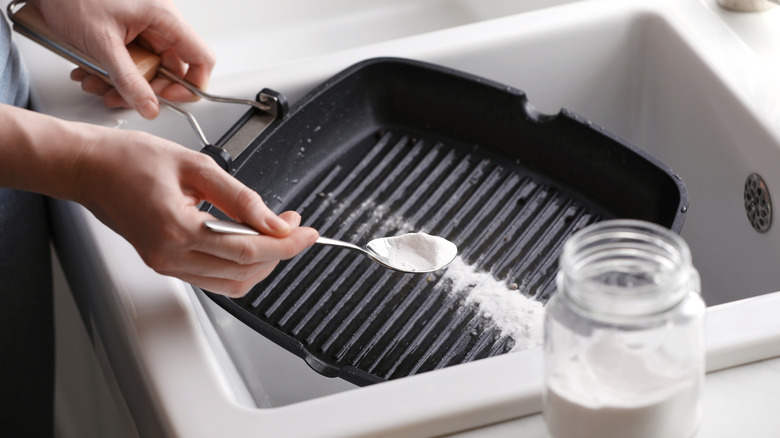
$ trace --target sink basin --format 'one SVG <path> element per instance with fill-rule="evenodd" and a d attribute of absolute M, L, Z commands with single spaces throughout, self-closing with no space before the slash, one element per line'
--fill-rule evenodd
<path fill-rule="evenodd" d="M 409 28 L 366 31 L 364 39 L 331 38 L 328 47 L 309 47 L 290 40 L 289 51 L 268 49 L 272 61 L 243 60 L 238 52 L 256 53 L 267 38 L 247 23 L 235 28 L 250 29 L 234 36 L 216 31 L 209 37 L 220 55 L 224 51 L 230 59 L 211 84 L 213 93 L 248 97 L 267 86 L 281 92 L 293 102 L 318 83 L 352 63 L 375 56 L 397 56 L 421 59 L 473 73 L 524 90 L 537 110 L 553 114 L 563 106 L 624 137 L 671 166 L 686 181 L 690 204 L 682 234 L 690 245 L 708 306 L 708 369 L 714 370 L 780 355 L 780 271 L 773 266 L 780 255 L 780 230 L 776 225 L 763 234 L 755 231 L 748 220 L 743 201 L 744 182 L 751 173 L 760 173 L 773 195 L 780 200 L 780 140 L 770 127 L 780 123 L 780 93 L 753 54 L 705 3 L 697 0 L 595 0 L 556 5 L 494 19 L 485 19 L 515 11 L 510 2 L 492 2 L 501 13 L 488 16 L 463 2 L 362 2 L 344 24 L 358 35 L 371 12 L 392 7 L 389 16 L 407 23 Z M 316 374 L 302 361 L 264 339 L 187 285 L 152 273 L 125 242 L 78 207 L 61 202 L 58 207 L 60 254 L 77 254 L 89 262 L 66 264 L 65 269 L 89 309 L 86 313 L 134 416 L 153 418 L 148 430 L 162 429 L 183 436 L 217 433 L 230 425 L 232 436 L 252 436 L 260 429 L 271 436 L 432 435 L 461 430 L 538 412 L 541 398 L 541 351 L 533 350 L 505 355 L 362 388 Z M 107 112 L 86 97 L 76 98 L 89 103 L 76 110 L 52 98 L 45 110 L 59 116 L 148 131 L 197 148 L 196 139 L 184 121 L 168 111 L 152 123 L 128 112 Z M 201 102 L 187 106 L 202 122 L 208 137 L 219 137 L 245 109 Z M 436 20 L 417 19 L 426 7 L 433 11 Z M 313 8 L 302 20 L 312 20 L 324 12 Z M 333 8 L 347 8 L 348 2 L 337 2 Z M 142 405 L 142 392 L 153 402 Z"/>
<path fill-rule="evenodd" d="M 325 3 L 315 0 L 300 0 L 293 3 L 282 2 L 227 0 L 217 3 L 197 2 L 179 2 L 179 8 L 217 53 L 219 61 L 215 74 L 255 71 L 273 64 L 415 35 L 571 2 L 573 0 L 526 0 L 521 2 L 510 0 L 336 0 Z"/>
<path fill-rule="evenodd" d="M 563 106 L 622 136 L 669 164 L 685 180 L 691 201 L 682 235 L 691 246 L 695 264 L 701 273 L 704 299 L 712 306 L 775 292 L 780 284 L 780 271 L 771 268 L 780 251 L 777 232 L 759 233 L 752 228 L 744 208 L 743 191 L 746 178 L 754 172 L 763 175 L 769 187 L 780 187 L 780 181 L 772 170 L 780 160 L 777 138 L 744 102 L 742 69 L 720 64 L 697 46 L 697 37 L 686 26 L 684 9 L 670 4 L 652 8 L 639 2 L 605 2 L 560 7 L 466 26 L 417 37 L 413 41 L 382 44 L 258 71 L 249 80 L 279 89 L 294 100 L 311 87 L 352 62 L 377 53 L 418 58 L 477 74 L 524 90 L 537 110 L 554 114 Z M 203 303 L 259 406 L 279 406 L 354 388 L 346 382 L 323 378 L 307 369 L 303 362 L 259 336 L 199 294 Z M 698 24 L 703 30 L 717 30 L 717 20 L 712 16 Z M 733 38 L 731 50 L 740 51 L 738 40 Z"/>

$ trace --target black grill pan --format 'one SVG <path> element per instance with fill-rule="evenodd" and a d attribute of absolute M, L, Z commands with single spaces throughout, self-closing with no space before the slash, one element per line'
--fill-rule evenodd
<path fill-rule="evenodd" d="M 380 58 L 357 63 L 322 84 L 261 133 L 233 163 L 232 174 L 262 194 L 274 211 L 297 209 L 307 225 L 317 228 L 322 235 L 361 244 L 373 238 L 421 230 L 456 242 L 463 260 L 518 288 L 515 292 L 546 302 L 555 291 L 558 254 L 565 239 L 580 227 L 609 218 L 636 218 L 654 222 L 680 232 L 688 200 L 683 181 L 665 165 L 624 140 L 564 109 L 557 116 L 537 113 L 520 90 L 439 66 L 404 59 Z M 462 304 L 466 291 L 454 290 L 441 273 L 413 275 L 390 271 L 348 251 L 317 245 L 281 266 L 240 300 L 208 293 L 217 303 L 258 332 L 307 361 L 310 366 L 325 376 L 338 376 L 361 386 L 506 353 L 515 345 L 476 309 Z M 238 137 L 254 116 L 250 110 L 219 143 L 223 145 Z"/>

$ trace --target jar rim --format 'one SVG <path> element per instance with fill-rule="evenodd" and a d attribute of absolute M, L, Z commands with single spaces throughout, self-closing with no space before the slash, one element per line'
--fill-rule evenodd
<path fill-rule="evenodd" d="M 559 259 L 560 269 L 557 289 L 585 310 L 613 316 L 643 316 L 661 313 L 680 303 L 689 291 L 688 284 L 694 269 L 692 265 L 690 249 L 682 238 L 670 230 L 650 222 L 633 219 L 614 219 L 600 222 L 579 230 L 566 241 Z"/>

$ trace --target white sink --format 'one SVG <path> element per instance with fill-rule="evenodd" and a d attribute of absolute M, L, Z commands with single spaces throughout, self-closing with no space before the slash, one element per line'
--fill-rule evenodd
<path fill-rule="evenodd" d="M 299 0 L 291 2 L 260 0 L 248 2 L 241 0 L 226 0 L 216 3 L 198 1 L 177 3 L 180 9 L 190 22 L 209 43 L 218 55 L 218 63 L 215 74 L 255 71 L 277 63 L 414 35 L 571 2 L 572 0 L 410 0 L 334 0 L 326 2 L 314 0 Z"/>
<path fill-rule="evenodd" d="M 409 28 L 367 31 L 367 40 L 330 38 L 325 47 L 310 47 L 291 39 L 288 51 L 268 48 L 272 61 L 241 61 L 240 52 L 261 52 L 274 23 L 255 30 L 250 21 L 236 24 L 236 34 L 223 33 L 227 25 L 207 34 L 219 53 L 227 52 L 229 60 L 213 81 L 212 93 L 250 97 L 265 86 L 281 91 L 292 101 L 340 69 L 364 58 L 388 55 L 422 59 L 474 73 L 522 89 L 539 111 L 555 113 L 563 106 L 623 136 L 670 165 L 685 180 L 691 202 L 682 234 L 691 246 L 695 265 L 701 271 L 704 296 L 709 305 L 708 368 L 714 370 L 780 355 L 780 271 L 774 267 L 780 256 L 780 230 L 777 223 L 766 234 L 752 230 L 743 206 L 743 184 L 750 173 L 759 173 L 780 200 L 780 139 L 770 126 L 780 123 L 780 87 L 769 79 L 757 58 L 703 0 L 594 0 L 561 5 L 485 21 L 512 11 L 511 2 L 493 3 L 495 15 L 457 1 L 364 2 L 345 18 L 346 36 L 359 35 L 371 13 L 390 7 L 387 17 L 408 20 Z M 135 417 L 151 418 L 147 430 L 161 429 L 183 436 L 208 436 L 232 426 L 231 436 L 251 436 L 262 430 L 270 436 L 425 435 L 448 433 L 537 412 L 540 407 L 541 371 L 540 350 L 515 353 L 363 388 L 316 375 L 304 362 L 259 336 L 186 285 L 150 272 L 127 244 L 78 207 L 60 203 L 58 213 L 61 224 L 79 223 L 63 240 L 61 252 L 89 259 L 89 269 L 80 262 L 65 270 L 81 285 L 77 293 L 95 309 L 91 322 L 106 340 L 106 357 Z M 87 96 L 55 94 L 43 109 L 59 116 L 149 131 L 195 147 L 195 138 L 184 121 L 169 113 L 150 123 L 128 112 L 106 112 Z M 205 124 L 207 135 L 217 138 L 244 110 L 202 102 L 188 106 Z M 305 12 L 304 22 L 327 12 L 314 9 Z M 418 19 L 422 10 L 431 10 L 436 20 Z M 76 110 L 65 104 L 67 98 L 82 102 Z M 139 406 L 145 393 L 153 408 Z M 219 24 L 204 18 L 196 27 Z M 140 389 L 125 375 L 142 380 Z"/>

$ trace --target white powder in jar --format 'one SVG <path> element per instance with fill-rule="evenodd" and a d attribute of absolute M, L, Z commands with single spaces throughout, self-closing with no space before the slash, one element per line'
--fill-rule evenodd
<path fill-rule="evenodd" d="M 631 350 L 619 336 L 607 336 L 585 351 L 556 366 L 548 380 L 545 396 L 544 416 L 550 434 L 555 438 L 687 438 L 693 436 L 698 426 L 701 415 L 699 398 L 704 372 L 700 369 L 675 370 L 662 368 L 643 355 Z"/>
<path fill-rule="evenodd" d="M 488 272 L 478 272 L 475 267 L 467 264 L 460 257 L 456 257 L 444 274 L 443 283 L 451 282 L 453 292 L 466 292 L 465 304 L 469 305 L 478 306 L 480 313 L 491 320 L 501 332 L 501 336 L 510 336 L 516 343 L 511 351 L 521 351 L 540 346 L 543 341 L 544 308 L 541 302 L 525 296 L 517 290 L 510 289 L 507 284 L 495 278 Z"/>

